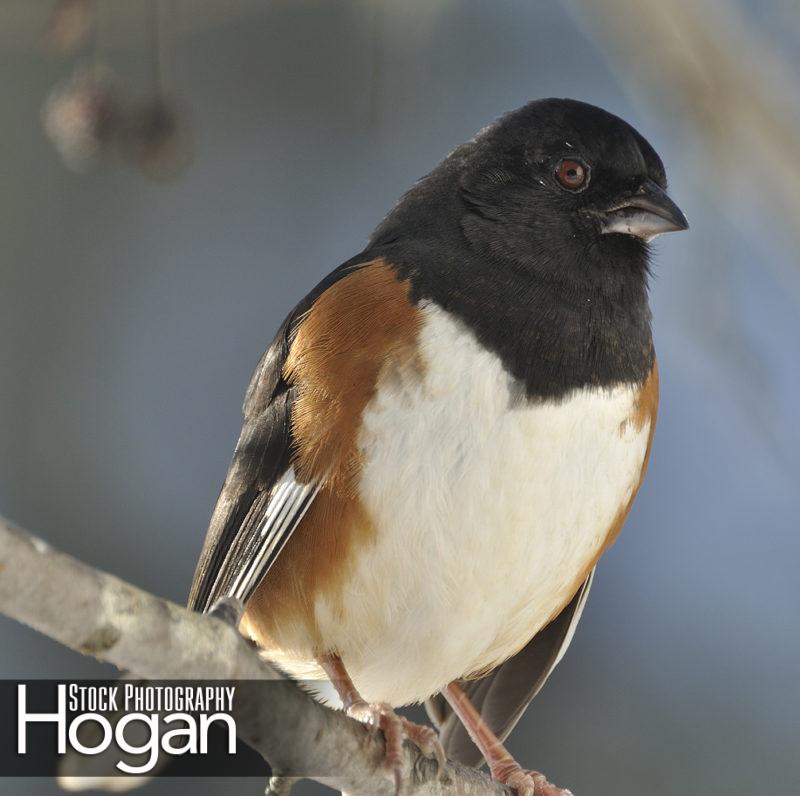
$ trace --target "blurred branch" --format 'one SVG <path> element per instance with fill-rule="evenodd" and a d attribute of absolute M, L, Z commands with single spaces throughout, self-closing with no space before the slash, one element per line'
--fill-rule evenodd
<path fill-rule="evenodd" d="M 72 649 L 110 663 L 145 679 L 179 679 L 280 680 L 286 687 L 269 689 L 269 701 L 260 701 L 261 688 L 236 713 L 237 732 L 243 740 L 265 758 L 275 772 L 282 775 L 274 784 L 285 787 L 284 777 L 302 776 L 302 772 L 330 772 L 312 779 L 353 796 L 391 796 L 395 785 L 383 771 L 384 746 L 382 738 L 367 731 L 360 723 L 322 705 L 267 664 L 230 623 L 213 616 L 196 613 L 148 593 L 62 553 L 0 518 L 0 611 Z M 436 762 L 424 756 L 413 744 L 404 743 L 404 794 L 426 796 L 461 794 L 477 796 L 509 796 L 510 791 L 476 770 L 450 763 L 441 779 Z"/>
<path fill-rule="evenodd" d="M 731 177 L 746 179 L 749 200 L 756 204 L 761 200 L 769 207 L 770 216 L 783 222 L 783 228 L 800 240 L 800 227 L 795 223 L 800 214 L 800 160 L 792 156 L 800 135 L 800 108 L 792 106 L 798 78 L 778 50 L 763 38 L 752 24 L 748 27 L 739 2 L 684 0 L 571 0 L 594 31 L 614 43 L 612 51 L 625 67 L 619 73 L 622 80 L 644 83 L 694 124 L 708 154 L 708 174 L 718 189 Z"/>

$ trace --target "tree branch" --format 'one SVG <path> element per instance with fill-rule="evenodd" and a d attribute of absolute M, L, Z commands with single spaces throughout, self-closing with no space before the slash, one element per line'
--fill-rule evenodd
<path fill-rule="evenodd" d="M 793 150 L 800 134 L 796 96 L 796 78 L 785 56 L 747 18 L 740 2 L 673 0 L 667 4 L 659 0 L 572 0 L 572 4 L 590 24 L 591 31 L 613 44 L 606 51 L 621 67 L 617 71 L 621 81 L 642 83 L 649 94 L 669 103 L 683 121 L 691 122 L 708 156 L 699 166 L 711 169 L 708 176 L 718 184 L 745 179 L 751 205 L 771 206 L 769 215 L 755 216 L 761 233 L 765 219 L 782 221 L 783 231 L 799 239 L 800 233 L 796 220 L 800 211 L 800 161 L 784 154 Z M 780 270 L 775 272 L 797 295 L 800 288 L 795 272 L 786 272 L 776 258 L 765 258 L 764 263 Z M 737 224 L 741 222 L 739 206 L 735 204 Z M 795 267 L 797 262 L 790 258 L 786 263 Z M 752 193 L 758 193 L 758 201 L 753 202 Z"/>
<path fill-rule="evenodd" d="M 253 700 L 235 715 L 239 736 L 268 761 L 274 772 L 287 776 L 303 776 L 303 772 L 327 772 L 310 778 L 353 796 L 392 796 L 395 787 L 382 771 L 383 740 L 343 714 L 322 705 L 267 664 L 232 625 L 213 616 L 196 613 L 148 593 L 62 553 L 0 518 L 0 611 L 68 647 L 131 672 L 143 679 L 179 679 L 280 680 L 284 687 L 254 690 Z M 404 793 L 422 796 L 461 794 L 468 796 L 509 796 L 510 791 L 476 770 L 449 763 L 444 777 L 439 778 L 436 762 L 425 757 L 414 745 L 404 744 Z M 261 696 L 268 692 L 269 703 Z"/>

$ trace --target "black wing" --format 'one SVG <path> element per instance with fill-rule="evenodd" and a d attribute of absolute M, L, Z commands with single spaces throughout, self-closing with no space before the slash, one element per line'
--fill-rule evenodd
<path fill-rule="evenodd" d="M 257 366 L 247 391 L 244 404 L 244 422 L 228 473 L 213 513 L 196 569 L 188 601 L 189 608 L 206 612 L 222 597 L 236 597 L 245 603 L 266 574 L 299 523 L 321 486 L 318 482 L 303 483 L 296 478 L 292 466 L 291 410 L 294 389 L 283 379 L 282 372 L 298 323 L 317 298 L 340 279 L 365 264 L 366 260 L 359 256 L 337 268 L 297 305 L 284 322 Z"/>
<path fill-rule="evenodd" d="M 507 737 L 560 660 L 569 645 L 587 599 L 594 572 L 593 570 L 569 604 L 518 653 L 482 678 L 459 683 L 479 713 L 501 741 Z M 469 766 L 478 767 L 482 761 L 481 753 L 469 737 L 462 723 L 452 712 L 440 693 L 426 702 L 427 712 L 439 729 L 441 742 L 448 758 Z"/>

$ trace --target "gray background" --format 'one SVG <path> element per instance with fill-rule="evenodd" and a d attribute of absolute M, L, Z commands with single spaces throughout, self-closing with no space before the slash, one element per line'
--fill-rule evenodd
<path fill-rule="evenodd" d="M 716 169 L 714 149 L 690 121 L 631 79 L 633 69 L 566 4 L 525 0 L 386 3 L 332 0 L 178 4 L 170 42 L 171 88 L 187 115 L 194 139 L 194 163 L 180 180 L 158 185 L 113 159 L 80 176 L 66 170 L 42 131 L 39 108 L 50 89 L 70 73 L 75 59 L 43 54 L 37 37 L 51 3 L 15 1 L 0 11 L 0 236 L 0 512 L 74 555 L 173 600 L 184 601 L 206 525 L 239 430 L 241 398 L 253 366 L 287 310 L 323 275 L 356 252 L 401 192 L 455 146 L 500 113 L 539 96 L 571 96 L 602 105 L 632 122 L 651 140 L 667 165 L 673 195 L 692 221 L 692 233 L 659 239 L 652 290 L 663 397 L 650 473 L 620 540 L 603 560 L 583 622 L 568 655 L 510 740 L 519 759 L 580 795 L 796 793 L 800 769 L 798 519 L 800 515 L 797 402 L 800 387 L 797 259 L 792 239 L 763 206 L 773 174 L 732 189 Z M 106 669 L 0 617 L 0 674 L 5 677 L 99 676 Z M 113 27 L 107 58 L 130 91 L 146 92 L 149 44 L 142 7 L 130 2 Z M 165 781 L 149 785 L 145 793 L 261 793 L 263 782 Z M 779 51 L 792 37 L 777 16 L 747 18 Z M 0 782 L 0 793 L 47 794 L 57 791 L 49 780 Z M 308 783 L 298 793 L 322 792 Z"/>

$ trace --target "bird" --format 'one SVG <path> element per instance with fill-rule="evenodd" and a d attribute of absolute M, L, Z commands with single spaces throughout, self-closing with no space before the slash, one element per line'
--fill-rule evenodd
<path fill-rule="evenodd" d="M 597 561 L 617 537 L 645 476 L 656 422 L 659 388 L 648 295 L 652 240 L 663 233 L 688 229 L 687 218 L 668 195 L 665 169 L 656 151 L 631 124 L 598 107 L 572 99 L 548 98 L 530 102 L 486 126 L 415 183 L 378 225 L 362 251 L 332 271 L 289 313 L 256 368 L 245 397 L 243 427 L 200 554 L 188 604 L 206 612 L 227 598 L 245 606 L 238 629 L 290 676 L 329 680 L 348 714 L 385 734 L 387 772 L 401 788 L 400 748 L 406 737 L 432 756 L 478 765 L 485 760 L 493 777 L 521 796 L 568 794 L 516 761 L 503 745 L 505 739 L 564 654 L 585 606 Z M 395 708 L 424 702 L 436 730 L 397 715 Z"/>

